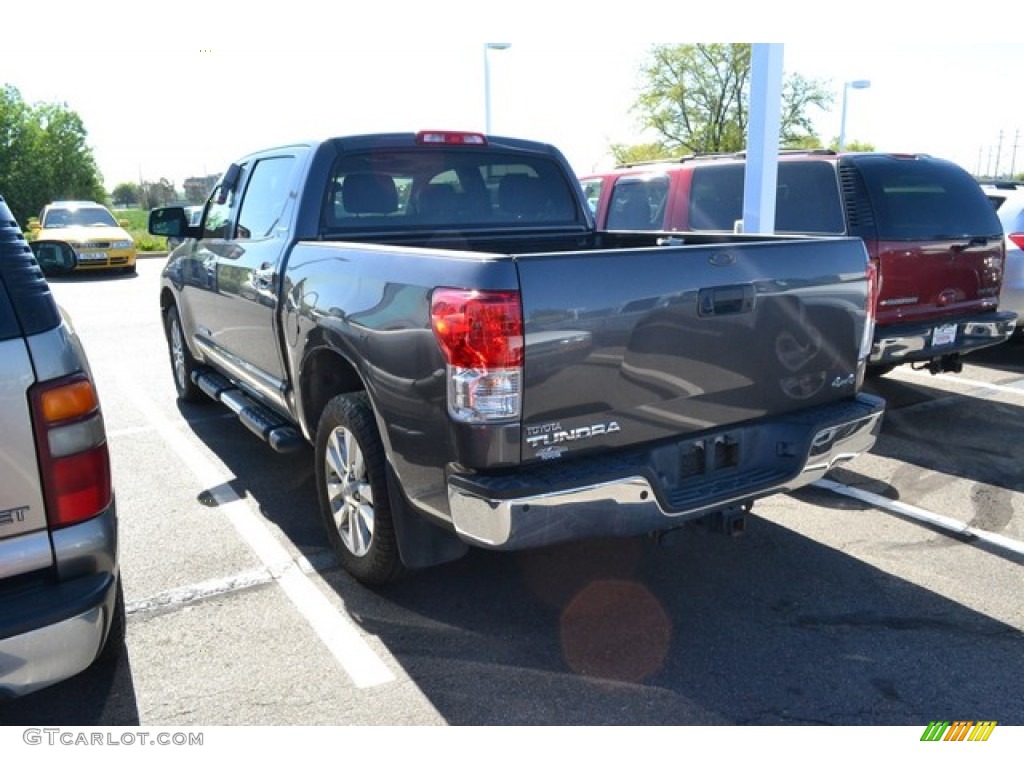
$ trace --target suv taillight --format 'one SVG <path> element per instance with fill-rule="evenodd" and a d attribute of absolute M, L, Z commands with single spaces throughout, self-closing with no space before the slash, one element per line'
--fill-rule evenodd
<path fill-rule="evenodd" d="M 881 276 L 879 259 L 875 256 L 869 256 L 867 263 L 867 301 L 865 317 L 865 322 L 859 359 L 864 360 L 869 356 L 872 350 L 877 312 L 877 305 L 879 298 Z"/>
<path fill-rule="evenodd" d="M 448 365 L 448 410 L 454 420 L 472 423 L 485 423 L 518 419 L 521 415 L 523 350 L 524 339 L 520 296 L 517 291 L 484 291 L 447 288 L 434 289 L 431 299 L 431 315 L 433 331 Z"/>
<path fill-rule="evenodd" d="M 83 374 L 77 374 L 33 387 L 30 393 L 40 470 L 42 475 L 50 528 L 59 528 L 86 520 L 99 514 L 110 505 L 112 498 L 111 472 L 105 429 L 97 395 L 91 381 Z"/>

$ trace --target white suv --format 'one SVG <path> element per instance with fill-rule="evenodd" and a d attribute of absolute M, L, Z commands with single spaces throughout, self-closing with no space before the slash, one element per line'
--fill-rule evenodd
<path fill-rule="evenodd" d="M 0 197 L 0 478 L 0 698 L 18 697 L 70 677 L 90 666 L 104 652 L 116 654 L 124 642 L 124 609 L 118 565 L 118 526 L 105 429 L 99 399 L 81 342 L 53 298 L 40 265 L 67 272 L 75 268 L 78 257 L 67 243 L 38 241 L 28 246 L 4 199 Z"/>
<path fill-rule="evenodd" d="M 1002 289 L 999 302 L 999 308 L 1018 312 L 1017 326 L 1019 334 L 1024 327 L 1024 246 L 1024 183 L 1011 182 L 982 183 L 982 188 L 995 209 L 1004 230 L 1006 254 Z"/>

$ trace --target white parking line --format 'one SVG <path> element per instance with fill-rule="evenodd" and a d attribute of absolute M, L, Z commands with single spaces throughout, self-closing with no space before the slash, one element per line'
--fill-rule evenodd
<path fill-rule="evenodd" d="M 363 638 L 355 624 L 339 613 L 286 550 L 274 537 L 264 519 L 253 512 L 248 503 L 232 491 L 225 476 L 205 460 L 174 423 L 162 417 L 154 404 L 145 397 L 131 381 L 123 380 L 120 385 L 126 395 L 153 426 L 167 445 L 190 470 L 204 489 L 217 489 L 218 510 L 226 515 L 240 535 L 271 574 L 357 687 L 367 688 L 394 681 L 394 675 Z M 293 563 L 296 567 L 281 568 L 281 563 Z"/>
<path fill-rule="evenodd" d="M 907 367 L 905 371 L 900 372 L 919 378 L 929 378 L 933 380 L 944 381 L 951 383 L 959 383 L 974 389 L 965 391 L 951 390 L 952 394 L 963 395 L 974 395 L 979 390 L 985 390 L 997 393 L 1024 396 L 1024 383 L 1019 386 L 997 384 L 980 380 L 969 379 L 959 374 L 942 374 L 934 375 L 924 370 L 919 370 Z"/>
<path fill-rule="evenodd" d="M 312 560 L 302 557 L 285 561 L 273 566 L 263 566 L 235 573 L 229 576 L 212 579 L 162 591 L 147 597 L 126 602 L 126 611 L 128 615 L 182 607 L 196 601 L 249 589 L 254 587 L 274 583 L 286 569 L 298 567 L 304 574 L 336 567 L 339 561 L 331 554 L 327 552 L 314 556 Z"/>
<path fill-rule="evenodd" d="M 826 479 L 817 480 L 813 485 L 855 499 L 915 521 L 927 524 L 960 536 L 968 537 L 982 541 L 992 546 L 1019 555 L 1024 555 L 1024 542 L 967 525 L 957 520 L 902 502 Z"/>

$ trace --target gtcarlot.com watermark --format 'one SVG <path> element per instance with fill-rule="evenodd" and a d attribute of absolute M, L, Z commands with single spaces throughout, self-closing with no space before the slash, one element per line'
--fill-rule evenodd
<path fill-rule="evenodd" d="M 62 746 L 203 746 L 203 733 L 180 732 L 125 731 L 91 731 L 60 728 L 27 728 L 22 735 L 24 743 L 29 745 Z"/>

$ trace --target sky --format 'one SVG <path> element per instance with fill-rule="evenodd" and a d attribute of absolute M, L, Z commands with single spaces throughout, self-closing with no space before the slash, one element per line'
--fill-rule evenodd
<path fill-rule="evenodd" d="M 167 179 L 180 187 L 186 177 L 214 174 L 245 153 L 290 141 L 369 132 L 432 129 L 485 129 L 484 59 L 490 72 L 492 133 L 550 142 L 564 152 L 578 175 L 611 166 L 609 146 L 647 141 L 632 110 L 641 84 L 640 69 L 653 44 L 705 42 L 780 42 L 784 71 L 822 81 L 836 98 L 830 112 L 812 112 L 818 134 L 826 144 L 839 134 L 844 81 L 869 80 L 870 88 L 848 91 L 846 140 L 872 143 L 878 150 L 930 153 L 984 175 L 1024 171 L 1024 111 L 1006 86 L 1024 67 L 1024 44 L 1010 42 L 1024 15 L 1007 0 L 986 3 L 983 19 L 961 12 L 944 23 L 876 0 L 862 0 L 845 20 L 813 3 L 788 2 L 784 24 L 743 0 L 728 5 L 633 0 L 627 5 L 521 0 L 515 5 L 454 0 L 438 3 L 295 0 L 273 6 L 214 0 L 180 0 L 150 13 L 131 0 L 51 1 L 45 21 L 0 50 L 0 83 L 16 86 L 26 102 L 60 102 L 80 114 L 107 190 L 122 182 Z M 485 52 L 484 42 L 510 43 L 510 48 Z M 1007 22 L 1004 33 L 990 27 L 1000 17 Z"/>

